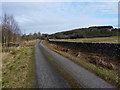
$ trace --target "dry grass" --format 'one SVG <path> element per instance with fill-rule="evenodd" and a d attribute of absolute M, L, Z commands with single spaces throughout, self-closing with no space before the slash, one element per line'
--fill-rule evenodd
<path fill-rule="evenodd" d="M 33 76 L 34 69 L 33 71 L 34 67 L 34 57 L 33 59 L 34 53 L 34 45 L 36 41 L 32 41 L 28 42 L 21 47 L 12 47 L 10 50 L 10 52 L 3 52 L 2 60 L 3 64 L 2 69 L 3 73 L 2 78 L 2 87 L 5 88 L 30 88 L 34 87 L 34 74 Z"/>

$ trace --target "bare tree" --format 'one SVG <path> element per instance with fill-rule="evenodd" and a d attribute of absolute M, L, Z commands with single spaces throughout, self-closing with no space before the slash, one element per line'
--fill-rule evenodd
<path fill-rule="evenodd" d="M 4 16 L 2 18 L 2 44 L 6 46 L 9 46 L 9 43 L 19 43 L 20 41 L 21 30 L 20 29 L 17 23 L 12 15 L 11 16 L 6 14 L 4 14 Z"/>

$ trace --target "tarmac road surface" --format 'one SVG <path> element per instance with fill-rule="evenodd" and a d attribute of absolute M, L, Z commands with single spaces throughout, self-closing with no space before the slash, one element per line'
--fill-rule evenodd
<path fill-rule="evenodd" d="M 43 42 L 38 42 L 35 46 L 35 67 L 37 83 L 37 87 L 40 88 L 70 88 L 71 86 L 67 82 L 57 70 L 50 62 L 53 60 L 58 64 L 70 75 L 84 88 L 114 88 L 113 86 L 102 79 L 94 74 L 87 70 L 75 63 L 64 57 L 53 51 L 49 49 L 45 46 L 41 43 Z"/>

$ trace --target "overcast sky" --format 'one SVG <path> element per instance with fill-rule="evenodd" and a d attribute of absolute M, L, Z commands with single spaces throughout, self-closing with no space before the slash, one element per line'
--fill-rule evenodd
<path fill-rule="evenodd" d="M 39 31 L 42 33 L 52 33 L 69 30 L 76 28 L 82 28 L 91 26 L 102 25 L 111 25 L 115 27 L 117 27 L 118 23 L 118 3 L 116 2 L 38 2 L 34 3 L 26 2 L 19 2 L 21 3 L 15 2 L 5 2 L 3 3 L 2 4 L 2 13 L 6 13 L 11 14 L 14 16 L 20 27 L 23 33 L 24 33 L 24 29 L 26 34 L 30 33 L 39 32 Z"/>

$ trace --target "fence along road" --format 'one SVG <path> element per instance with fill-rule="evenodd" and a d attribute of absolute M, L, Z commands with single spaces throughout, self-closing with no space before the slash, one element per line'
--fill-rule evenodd
<path fill-rule="evenodd" d="M 51 57 L 55 59 L 53 60 L 58 64 L 68 73 L 81 85 L 83 86 L 81 87 L 88 88 L 114 88 L 113 86 L 102 79 L 94 74 L 90 72 L 82 67 L 78 65 L 66 58 L 49 49 L 41 43 L 38 42 L 35 46 L 35 58 L 36 64 L 35 62 L 36 68 L 36 73 L 38 85 L 39 88 L 68 88 L 70 87 L 66 81 L 65 83 L 65 81 L 62 77 L 49 62 L 47 59 L 49 58 L 47 57 Z"/>

